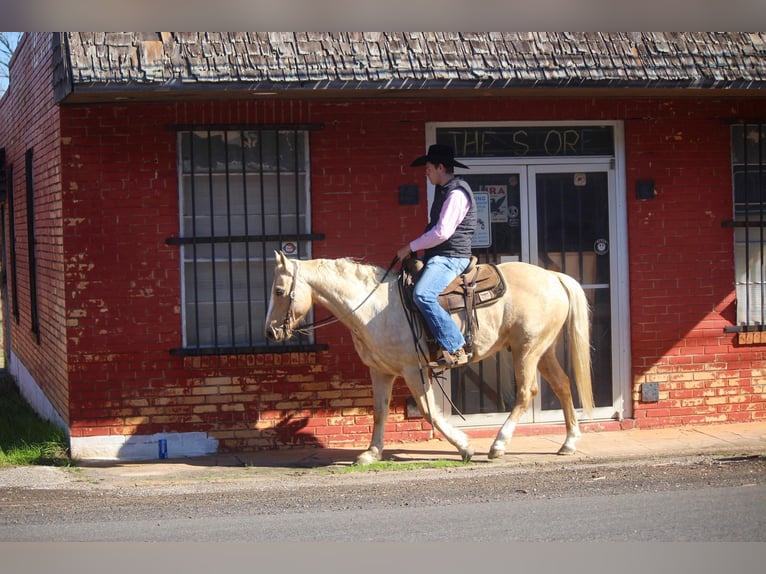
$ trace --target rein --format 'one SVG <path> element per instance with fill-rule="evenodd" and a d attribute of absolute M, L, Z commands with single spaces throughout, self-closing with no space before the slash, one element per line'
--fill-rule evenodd
<path fill-rule="evenodd" d="M 407 290 L 405 286 L 405 273 L 403 272 L 399 278 L 399 292 L 405 316 L 413 336 L 413 342 L 417 355 L 421 384 L 425 394 L 426 390 L 426 384 L 424 372 L 429 369 L 424 365 L 428 363 L 428 355 L 420 343 L 423 325 L 416 316 L 414 310 L 411 310 L 408 304 Z M 442 383 L 445 376 L 443 373 L 436 374 L 431 372 L 429 378 L 437 383 L 443 395 L 457 414 L 465 421 L 465 417 L 455 404 L 447 393 Z M 431 421 L 430 403 L 426 402 L 429 410 L 429 418 Z"/>
<path fill-rule="evenodd" d="M 377 282 L 375 286 L 361 302 L 353 309 L 348 312 L 344 317 L 352 315 L 366 303 L 379 287 L 386 279 L 395 266 L 398 261 L 398 257 L 394 256 L 393 260 L 385 272 L 382 278 Z M 303 334 L 307 334 L 311 331 L 340 321 L 337 317 L 330 316 L 293 330 Z M 283 324 L 283 326 L 288 326 L 292 316 L 292 309 L 295 296 L 295 288 L 297 281 L 299 267 L 297 261 L 289 296 L 290 301 Z"/>

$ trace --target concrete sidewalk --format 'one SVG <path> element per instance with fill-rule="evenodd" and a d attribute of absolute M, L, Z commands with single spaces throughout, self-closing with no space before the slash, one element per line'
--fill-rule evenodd
<path fill-rule="evenodd" d="M 766 421 L 762 423 L 740 423 L 647 430 L 636 429 L 584 433 L 578 443 L 578 452 L 570 457 L 555 454 L 565 438 L 563 427 L 556 434 L 514 436 L 503 459 L 488 461 L 487 456 L 493 438 L 472 438 L 475 452 L 472 464 L 485 468 L 539 468 L 545 465 L 587 463 L 614 463 L 673 457 L 689 457 L 705 455 L 725 457 L 766 456 Z M 118 487 L 122 485 L 139 486 L 200 481 L 233 481 L 260 476 L 295 478 L 297 474 L 311 473 L 319 469 L 352 465 L 362 448 L 306 448 L 219 454 L 198 457 L 139 462 L 121 462 L 117 461 L 83 462 L 78 469 L 86 480 Z M 460 461 L 460 457 L 454 447 L 445 440 L 438 438 L 422 442 L 389 444 L 384 452 L 384 461 L 413 462 L 440 459 Z"/>

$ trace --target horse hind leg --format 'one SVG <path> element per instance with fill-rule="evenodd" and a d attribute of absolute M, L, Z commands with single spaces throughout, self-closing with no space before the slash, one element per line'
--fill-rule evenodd
<path fill-rule="evenodd" d="M 527 366 L 521 366 L 523 361 L 514 359 L 514 363 L 517 385 L 516 399 L 514 407 L 496 436 L 488 454 L 489 460 L 500 458 L 504 456 L 507 445 L 510 441 L 517 424 L 526 411 L 538 392 L 537 376 L 533 360 L 530 365 L 529 358 L 525 358 Z"/>
<path fill-rule="evenodd" d="M 563 455 L 574 454 L 576 450 L 576 443 L 581 435 L 571 393 L 570 380 L 561 367 L 555 355 L 555 348 L 551 347 L 544 355 L 540 362 L 540 371 L 550 385 L 560 402 L 564 414 L 566 429 L 566 438 L 557 454 Z"/>

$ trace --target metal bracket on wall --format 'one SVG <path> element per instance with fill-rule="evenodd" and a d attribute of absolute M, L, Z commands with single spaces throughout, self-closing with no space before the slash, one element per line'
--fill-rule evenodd
<path fill-rule="evenodd" d="M 641 402 L 659 402 L 659 383 L 643 383 L 641 386 Z"/>

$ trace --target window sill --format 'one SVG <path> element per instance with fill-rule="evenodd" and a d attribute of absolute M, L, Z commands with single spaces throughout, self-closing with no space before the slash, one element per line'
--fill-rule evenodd
<path fill-rule="evenodd" d="M 324 344 L 273 344 L 269 345 L 259 345 L 248 347 L 204 348 L 176 348 L 169 350 L 172 356 L 196 357 L 209 356 L 240 356 L 264 354 L 302 353 L 324 351 L 328 349 L 330 345 Z"/>

